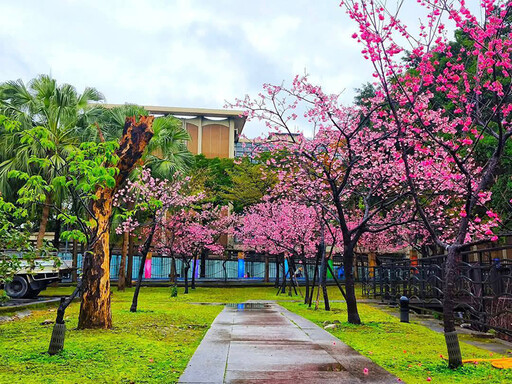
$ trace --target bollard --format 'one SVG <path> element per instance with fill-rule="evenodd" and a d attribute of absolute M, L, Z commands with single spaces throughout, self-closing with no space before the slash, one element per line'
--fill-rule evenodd
<path fill-rule="evenodd" d="M 409 299 L 405 296 L 401 296 L 399 302 L 400 300 L 400 321 L 402 322 L 409 323 Z"/>

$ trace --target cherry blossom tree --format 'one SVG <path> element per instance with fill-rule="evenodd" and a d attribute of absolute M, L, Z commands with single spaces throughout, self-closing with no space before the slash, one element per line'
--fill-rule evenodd
<path fill-rule="evenodd" d="M 506 145 L 512 135 L 511 118 L 511 49 L 510 16 L 512 5 L 509 1 L 485 0 L 480 3 L 481 18 L 472 14 L 464 1 L 426 0 L 417 3 L 425 16 L 417 34 L 413 34 L 399 19 L 399 11 L 404 3 L 399 1 L 396 9 L 383 7 L 378 0 L 360 1 L 342 1 L 349 15 L 359 25 L 359 31 L 353 35 L 363 46 L 362 54 L 373 64 L 376 94 L 369 104 L 378 112 L 372 115 L 372 124 L 396 133 L 396 167 L 402 170 L 416 209 L 430 240 L 446 251 L 447 256 L 444 268 L 444 329 L 449 355 L 449 365 L 453 368 L 460 366 L 462 361 L 454 320 L 456 265 L 462 249 L 482 239 L 498 240 L 495 230 L 500 222 L 498 215 L 487 207 L 492 197 L 490 191 Z M 447 36 L 445 23 L 448 19 L 466 39 L 463 45 L 451 44 Z M 491 148 L 488 152 L 478 150 L 486 144 Z M 484 158 L 477 159 L 476 153 L 485 153 Z M 407 51 L 408 61 L 400 59 Z"/>
<path fill-rule="evenodd" d="M 270 196 L 265 196 L 263 202 L 251 206 L 238 220 L 237 236 L 241 238 L 244 246 L 249 249 L 278 256 L 282 255 L 289 260 L 290 270 L 290 284 L 292 284 L 292 277 L 296 268 L 295 260 L 303 264 L 306 281 L 306 290 L 305 301 L 309 300 L 309 276 L 307 266 L 308 259 L 315 258 L 319 241 L 320 225 L 315 208 L 286 199 L 274 199 Z M 279 288 L 284 291 L 286 277 L 283 271 L 283 285 Z"/>
<path fill-rule="evenodd" d="M 167 215 L 190 206 L 203 198 L 200 194 L 192 195 L 186 194 L 185 187 L 188 179 L 175 174 L 172 180 L 164 180 L 153 177 L 149 169 L 143 169 L 136 181 L 128 181 L 125 187 L 119 191 L 115 198 L 114 204 L 120 207 L 130 205 L 135 208 L 124 212 L 124 222 L 115 230 L 118 234 L 138 231 L 139 239 L 144 241 L 140 247 L 141 259 L 137 281 L 130 311 L 136 312 L 146 258 L 152 246 L 158 228 L 164 224 Z M 142 221 L 138 222 L 137 214 L 142 215 Z"/>
<path fill-rule="evenodd" d="M 357 325 L 361 322 L 357 308 L 353 273 L 354 250 L 363 233 L 383 231 L 394 225 L 411 220 L 415 213 L 407 202 L 408 193 L 404 180 L 394 168 L 396 156 L 396 138 L 384 128 L 375 128 L 370 123 L 369 116 L 375 111 L 364 106 L 347 108 L 340 104 L 338 95 L 326 94 L 321 87 L 311 84 L 307 77 L 296 76 L 290 88 L 265 84 L 264 91 L 255 100 L 247 96 L 231 105 L 244 109 L 246 117 L 262 119 L 271 130 L 287 133 L 288 137 L 278 142 L 272 143 L 273 149 L 277 154 L 268 161 L 277 169 L 277 175 L 280 181 L 278 188 L 289 189 L 288 195 L 317 206 L 325 217 L 334 220 L 341 235 L 346 282 L 347 309 L 348 321 Z M 294 127 L 298 120 L 308 125 L 315 134 L 311 140 L 294 133 Z M 299 109 L 303 111 L 301 119 L 297 113 Z"/>
<path fill-rule="evenodd" d="M 194 289 L 196 263 L 198 257 L 202 252 L 207 251 L 216 254 L 220 254 L 224 251 L 224 247 L 219 243 L 219 239 L 223 234 L 227 234 L 231 225 L 232 219 L 228 214 L 227 207 L 221 206 L 214 207 L 212 204 L 197 205 L 193 207 L 184 208 L 164 218 L 157 231 L 155 247 L 160 253 L 170 255 L 172 258 L 177 257 L 181 257 L 185 265 L 185 294 L 188 293 L 188 275 L 191 261 L 194 261 L 192 282 L 193 281 L 192 289 Z"/>

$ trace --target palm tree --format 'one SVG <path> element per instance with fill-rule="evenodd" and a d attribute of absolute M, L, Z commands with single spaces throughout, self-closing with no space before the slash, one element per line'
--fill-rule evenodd
<path fill-rule="evenodd" d="M 67 155 L 79 145 L 80 139 L 77 133 L 77 125 L 80 119 L 91 109 L 89 102 L 103 100 L 103 95 L 93 88 L 86 88 L 80 95 L 75 88 L 68 84 L 58 85 L 55 79 L 47 75 L 41 75 L 25 85 L 22 80 L 12 81 L 0 84 L 0 113 L 5 115 L 20 123 L 20 129 L 16 131 L 0 131 L 0 191 L 5 195 L 13 195 L 8 175 L 11 170 L 22 170 L 31 174 L 39 174 L 48 180 L 52 180 L 60 168 L 64 165 Z M 50 213 L 50 207 L 53 202 L 63 202 L 63 190 L 46 194 L 46 200 L 43 206 L 37 239 L 37 249 L 42 246 Z M 47 138 L 54 145 L 48 146 L 43 146 L 38 142 L 28 142 L 23 139 L 23 131 L 39 126 L 46 130 Z M 43 168 L 29 163 L 31 157 L 46 158 L 50 160 L 51 166 Z"/>
<path fill-rule="evenodd" d="M 157 117 L 153 124 L 154 135 L 146 149 L 142 161 L 145 166 L 151 168 L 153 175 L 160 178 L 169 178 L 177 171 L 185 171 L 193 164 L 194 158 L 187 148 L 186 142 L 190 139 L 190 135 L 182 126 L 180 121 L 172 116 Z M 116 140 L 121 137 L 126 117 L 131 116 L 145 116 L 149 113 L 141 106 L 127 104 L 122 106 L 116 107 L 110 109 L 98 108 L 87 115 L 88 121 L 84 122 L 82 132 L 85 141 L 96 140 Z"/>

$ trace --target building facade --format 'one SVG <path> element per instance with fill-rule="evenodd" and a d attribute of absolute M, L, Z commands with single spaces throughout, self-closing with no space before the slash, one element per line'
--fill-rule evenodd
<path fill-rule="evenodd" d="M 246 120 L 242 111 L 231 110 L 196 108 L 165 107 L 159 106 L 142 106 L 151 114 L 157 116 L 171 115 L 181 120 L 184 129 L 189 132 L 191 139 L 187 144 L 189 151 L 194 154 L 202 154 L 208 158 L 235 158 L 235 147 L 244 127 Z M 107 109 L 121 105 L 111 104 L 103 104 Z"/>

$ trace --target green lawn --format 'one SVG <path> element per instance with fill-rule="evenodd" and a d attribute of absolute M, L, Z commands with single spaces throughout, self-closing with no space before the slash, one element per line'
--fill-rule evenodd
<path fill-rule="evenodd" d="M 512 369 L 502 370 L 494 368 L 488 363 L 468 364 L 456 371 L 448 370 L 447 363 L 443 358 L 447 356 L 444 336 L 419 324 L 411 323 L 407 324 L 399 322 L 397 318 L 381 310 L 365 304 L 359 304 L 359 311 L 364 324 L 358 326 L 346 323 L 346 305 L 339 303 L 333 303 L 331 312 L 320 310 L 315 311 L 302 304 L 294 303 L 280 303 L 286 308 L 322 326 L 323 321 L 341 320 L 340 326 L 331 332 L 338 338 L 409 384 L 420 383 L 426 383 L 429 376 L 432 383 L 466 383 L 470 384 L 485 383 L 512 383 Z M 491 358 L 506 357 L 461 342 L 463 359 L 478 358 Z"/>
<path fill-rule="evenodd" d="M 112 304 L 114 328 L 110 330 L 78 331 L 76 327 L 79 303 L 72 304 L 66 313 L 68 331 L 64 351 L 61 355 L 49 357 L 46 352 L 53 325 L 39 325 L 44 319 L 55 319 L 55 308 L 42 308 L 34 309 L 31 316 L 18 321 L 0 324 L 0 383 L 93 383 L 169 383 L 176 382 L 212 321 L 221 310 L 222 306 L 195 305 L 194 302 L 235 303 L 252 299 L 269 300 L 280 299 L 282 305 L 318 323 L 328 320 L 345 320 L 344 304 L 334 303 L 332 312 L 310 310 L 300 303 L 285 302 L 291 298 L 287 294 L 277 297 L 275 288 L 199 288 L 187 295 L 182 294 L 183 288 L 179 289 L 179 298 L 170 298 L 170 288 L 142 288 L 139 303 L 139 313 L 129 313 L 132 291 L 120 292 L 114 291 Z M 431 376 L 432 382 L 445 383 L 499 383 L 512 382 L 512 371 L 502 371 L 492 368 L 487 364 L 468 364 L 461 370 L 453 372 L 446 368 L 446 363 L 438 356 L 446 353 L 442 336 L 417 324 L 401 324 L 394 316 L 361 303 L 360 307 L 364 325 L 353 326 L 342 322 L 342 328 L 333 332 L 339 338 L 390 371 L 409 383 L 423 383 Z M 489 357 L 489 352 L 464 344 L 464 357 Z M 50 288 L 45 294 L 56 295 L 70 292 L 72 288 Z M 329 289 L 331 299 L 342 299 L 334 286 Z"/>

